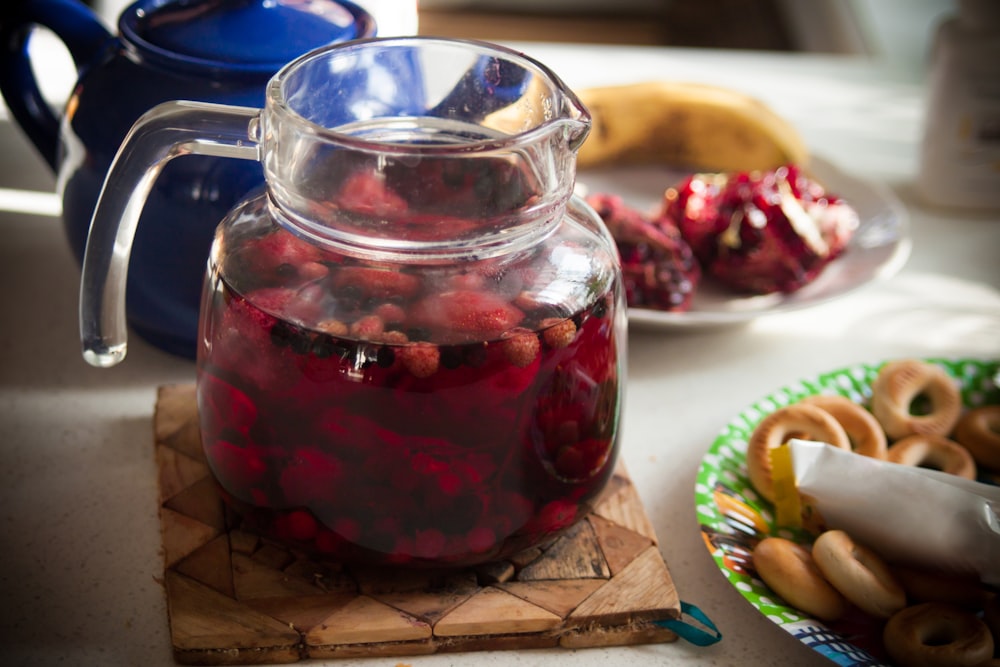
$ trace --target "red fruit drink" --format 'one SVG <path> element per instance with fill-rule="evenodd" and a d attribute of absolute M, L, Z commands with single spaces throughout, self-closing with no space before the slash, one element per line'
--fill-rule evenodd
<path fill-rule="evenodd" d="M 367 264 L 320 250 L 274 224 L 243 234 L 219 266 L 211 265 L 203 303 L 198 392 L 204 447 L 211 470 L 246 527 L 331 559 L 405 565 L 469 564 L 497 559 L 547 539 L 583 517 L 614 470 L 621 397 L 620 340 L 615 336 L 621 294 L 616 286 L 588 293 L 574 312 L 562 312 L 539 296 L 538 285 L 552 286 L 563 270 L 537 260 L 554 250 L 545 243 L 518 259 L 419 270 Z"/>

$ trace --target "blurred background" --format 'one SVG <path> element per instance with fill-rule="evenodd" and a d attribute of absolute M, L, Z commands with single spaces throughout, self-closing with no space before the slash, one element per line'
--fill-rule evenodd
<path fill-rule="evenodd" d="M 884 59 L 916 74 L 923 72 L 930 35 L 941 16 L 954 10 L 954 0 L 726 0 L 354 0 L 376 15 L 382 34 L 427 34 L 509 41 L 547 41 L 814 52 L 863 55 Z M 110 23 L 132 0 L 89 0 Z"/>

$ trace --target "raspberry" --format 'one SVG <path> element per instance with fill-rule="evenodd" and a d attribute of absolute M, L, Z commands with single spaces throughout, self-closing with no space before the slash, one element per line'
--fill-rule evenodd
<path fill-rule="evenodd" d="M 566 348 L 573 340 L 577 330 L 577 326 L 571 319 L 547 318 L 541 322 L 542 332 L 542 336 L 546 344 L 550 347 L 556 349 Z"/>
<path fill-rule="evenodd" d="M 655 225 L 640 213 L 628 207 L 619 196 L 604 194 L 596 194 L 587 198 L 587 202 L 597 211 L 614 238 L 620 255 L 627 303 L 630 307 L 645 307 L 664 311 L 683 312 L 689 310 L 701 275 L 701 270 L 690 247 L 677 230 L 663 224 Z"/>
<path fill-rule="evenodd" d="M 536 335 L 531 332 L 522 332 L 513 334 L 503 340 L 501 346 L 505 356 L 510 363 L 519 368 L 524 368 L 530 365 L 539 353 L 540 347 L 539 341 Z"/>
<path fill-rule="evenodd" d="M 502 333 L 518 325 L 524 317 L 524 313 L 497 295 L 487 292 L 468 290 L 457 290 L 427 296 L 415 304 L 410 315 L 410 325 L 428 328 L 442 340 L 449 342 L 477 341 L 499 337 Z"/>
<path fill-rule="evenodd" d="M 397 355 L 408 370 L 415 376 L 419 378 L 427 378 L 434 374 L 438 369 L 440 361 L 440 352 L 438 346 L 428 343 L 417 343 L 404 346 L 397 351 Z"/>

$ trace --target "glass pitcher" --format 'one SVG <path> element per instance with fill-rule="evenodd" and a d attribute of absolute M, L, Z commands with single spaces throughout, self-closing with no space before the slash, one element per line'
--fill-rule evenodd
<path fill-rule="evenodd" d="M 575 152 L 589 131 L 589 116 L 573 93 L 545 66 L 511 50 L 479 42 L 416 37 L 361 40 L 315 51 L 281 69 L 269 84 L 263 110 L 185 102 L 160 105 L 137 123 L 119 152 L 98 204 L 84 261 L 80 311 L 85 359 L 96 366 L 112 366 L 125 356 L 124 287 L 129 248 L 145 197 L 163 164 L 177 155 L 195 152 L 262 161 L 267 188 L 243 201 L 220 223 L 208 261 L 199 328 L 197 395 L 203 447 L 211 469 L 243 527 L 330 559 L 399 565 L 462 565 L 498 559 L 548 539 L 582 518 L 610 478 L 617 458 L 625 363 L 625 311 L 618 260 L 612 239 L 594 212 L 574 195 Z"/>

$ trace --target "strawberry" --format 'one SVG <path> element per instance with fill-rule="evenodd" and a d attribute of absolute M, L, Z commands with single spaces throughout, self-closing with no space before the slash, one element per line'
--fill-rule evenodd
<path fill-rule="evenodd" d="M 324 254 L 320 248 L 280 227 L 271 232 L 251 239 L 239 245 L 227 256 L 223 273 L 243 291 L 264 286 L 296 286 L 324 276 L 328 268 L 319 262 L 324 259 Z"/>
<path fill-rule="evenodd" d="M 331 280 L 331 285 L 334 291 L 348 289 L 357 291 L 363 298 L 371 298 L 388 301 L 398 299 L 406 300 L 411 298 L 419 291 L 421 284 L 417 277 L 394 269 L 357 266 L 343 266 L 336 269 Z"/>
<path fill-rule="evenodd" d="M 430 295 L 415 303 L 410 313 L 409 323 L 413 326 L 427 328 L 439 340 L 446 342 L 470 342 L 495 339 L 508 330 L 518 325 L 524 317 L 523 312 L 505 300 L 489 292 L 469 290 L 455 290 Z"/>
<path fill-rule="evenodd" d="M 359 172 L 353 174 L 344 181 L 335 202 L 338 207 L 352 212 L 364 215 L 396 217 L 408 208 L 406 200 L 401 197 L 387 187 L 383 178 L 375 173 Z"/>

